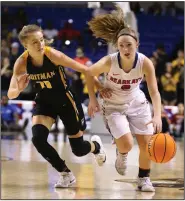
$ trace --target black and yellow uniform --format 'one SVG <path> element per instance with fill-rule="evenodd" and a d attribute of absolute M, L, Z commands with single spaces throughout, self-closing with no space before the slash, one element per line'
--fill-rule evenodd
<path fill-rule="evenodd" d="M 167 101 L 172 101 L 176 100 L 177 96 L 177 84 L 179 80 L 179 74 L 177 73 L 176 72 L 173 76 L 172 74 L 170 78 L 165 75 L 167 74 L 162 75 L 161 78 L 161 83 L 163 88 L 162 95 L 163 99 Z"/>
<path fill-rule="evenodd" d="M 67 131 L 68 135 L 72 135 L 77 134 L 80 130 L 84 131 L 86 127 L 86 124 L 82 107 L 80 102 L 76 98 L 74 93 L 69 89 L 63 67 L 61 66 L 57 66 L 49 59 L 47 55 L 47 51 L 51 51 L 49 47 L 46 47 L 45 50 L 43 65 L 38 67 L 33 65 L 30 56 L 26 50 L 23 54 L 24 58 L 27 59 L 27 72 L 29 75 L 30 81 L 37 93 L 35 99 L 36 104 L 33 112 L 33 116 L 38 115 L 43 115 L 51 117 L 55 119 L 59 116 L 63 123 Z"/>

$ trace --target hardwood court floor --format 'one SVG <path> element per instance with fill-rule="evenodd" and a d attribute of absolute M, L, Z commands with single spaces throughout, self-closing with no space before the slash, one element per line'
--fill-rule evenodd
<path fill-rule="evenodd" d="M 138 148 L 136 144 L 129 154 L 128 161 L 128 172 L 126 176 L 122 176 L 117 173 L 114 167 L 114 163 L 116 158 L 115 149 L 115 145 L 111 145 L 111 143 L 105 143 L 105 147 L 107 152 L 107 159 L 106 164 L 102 167 L 100 167 L 96 164 L 92 155 L 90 155 L 79 158 L 73 155 L 68 143 L 58 142 L 59 143 L 50 142 L 57 150 L 60 155 L 64 158 L 76 177 L 77 182 L 73 187 L 61 189 L 55 189 L 54 184 L 58 178 L 58 173 L 38 154 L 30 141 L 24 141 L 2 140 L 1 143 L 1 199 L 184 199 L 184 191 L 179 188 L 183 186 L 184 178 L 184 141 L 177 142 L 177 153 L 175 158 L 166 164 L 152 164 L 152 170 L 151 177 L 154 184 L 162 187 L 156 187 L 156 193 L 146 192 L 140 192 L 135 190 L 136 186 L 135 180 L 138 172 Z"/>

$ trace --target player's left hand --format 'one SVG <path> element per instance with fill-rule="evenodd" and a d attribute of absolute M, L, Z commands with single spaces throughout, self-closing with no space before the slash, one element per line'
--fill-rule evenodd
<path fill-rule="evenodd" d="M 16 77 L 16 79 L 17 89 L 21 92 L 28 86 L 29 82 L 29 75 L 25 73 L 26 74 L 23 74 L 18 77 Z"/>
<path fill-rule="evenodd" d="M 147 125 L 151 123 L 153 124 L 154 129 L 154 133 L 160 133 L 162 130 L 162 121 L 160 116 L 154 116 L 152 120 L 145 125 Z"/>
<path fill-rule="evenodd" d="M 100 111 L 100 107 L 98 102 L 97 99 L 93 99 L 95 100 L 91 100 L 89 101 L 88 110 L 88 114 L 90 117 L 94 117 L 96 112 L 99 112 Z"/>

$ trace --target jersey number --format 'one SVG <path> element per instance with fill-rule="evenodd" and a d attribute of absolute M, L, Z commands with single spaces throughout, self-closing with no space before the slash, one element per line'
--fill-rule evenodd
<path fill-rule="evenodd" d="M 131 87 L 131 85 L 122 85 L 121 89 L 124 90 L 129 90 Z"/>
<path fill-rule="evenodd" d="M 52 86 L 50 82 L 48 81 L 37 81 L 37 83 L 40 83 L 42 89 L 46 87 L 47 88 L 52 88 Z"/>

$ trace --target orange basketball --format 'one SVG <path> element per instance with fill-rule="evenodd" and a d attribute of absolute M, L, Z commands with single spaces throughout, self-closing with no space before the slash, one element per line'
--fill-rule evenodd
<path fill-rule="evenodd" d="M 165 163 L 169 161 L 175 156 L 176 152 L 176 144 L 174 140 L 169 134 L 159 133 L 160 134 L 156 134 L 151 137 L 148 144 L 146 148 L 148 155 L 150 159 L 151 160 L 157 163 Z"/>

